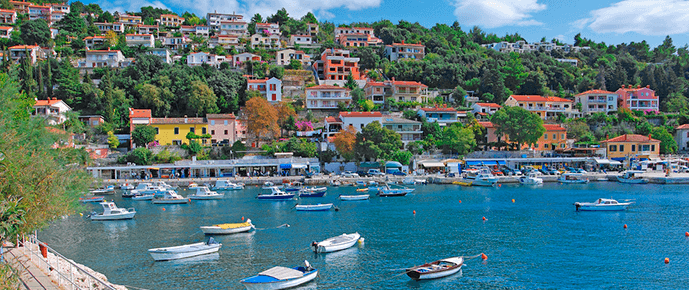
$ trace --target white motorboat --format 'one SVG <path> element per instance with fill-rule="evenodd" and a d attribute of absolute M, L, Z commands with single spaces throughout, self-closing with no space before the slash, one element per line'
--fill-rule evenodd
<path fill-rule="evenodd" d="M 179 187 L 170 185 L 163 181 L 154 181 L 150 183 L 153 185 L 151 186 L 155 186 L 168 190 L 173 190 L 178 188 Z"/>
<path fill-rule="evenodd" d="M 274 187 L 279 188 L 283 188 L 283 186 L 281 185 L 276 185 L 272 182 L 268 181 L 263 184 L 262 189 L 272 189 Z"/>
<path fill-rule="evenodd" d="M 305 263 L 305 267 L 300 267 L 289 268 L 278 266 L 261 272 L 257 275 L 240 280 L 240 281 L 248 290 L 265 290 L 284 289 L 294 287 L 308 282 L 314 280 L 317 276 L 318 270 L 311 267 L 307 260 Z"/>
<path fill-rule="evenodd" d="M 472 186 L 493 186 L 497 185 L 498 177 L 495 177 L 489 170 L 484 168 L 476 172 L 471 171 L 467 172 L 467 174 L 465 178 L 466 182 L 470 182 Z"/>
<path fill-rule="evenodd" d="M 144 194 L 142 195 L 135 195 L 131 197 L 132 200 L 143 201 L 149 200 L 153 200 L 155 196 L 154 194 Z"/>
<path fill-rule="evenodd" d="M 134 208 L 125 209 L 117 207 L 114 202 L 109 202 L 101 202 L 100 204 L 103 208 L 103 213 L 94 213 L 90 215 L 91 220 L 119 220 L 130 219 L 134 218 L 136 212 Z"/>
<path fill-rule="evenodd" d="M 353 201 L 364 200 L 368 200 L 370 197 L 369 193 L 364 195 L 341 195 L 339 196 L 340 200 L 345 201 Z"/>
<path fill-rule="evenodd" d="M 208 254 L 217 252 L 222 245 L 223 244 L 218 243 L 211 237 L 208 242 L 201 242 L 197 243 L 178 246 L 161 248 L 149 249 L 148 252 L 152 256 L 154 260 L 159 261 L 172 260 L 185 258 Z"/>
<path fill-rule="evenodd" d="M 361 234 L 355 233 L 351 234 L 343 234 L 339 236 L 334 237 L 318 242 L 314 241 L 311 245 L 315 253 L 326 253 L 338 251 L 346 249 L 354 246 L 359 239 Z"/>
<path fill-rule="evenodd" d="M 125 190 L 131 190 L 135 189 L 135 186 L 133 184 L 129 183 L 125 183 L 125 184 L 120 185 L 120 189 Z"/>
<path fill-rule="evenodd" d="M 588 183 L 589 179 L 585 177 L 582 173 L 569 173 L 569 172 L 561 175 L 558 179 L 559 182 L 565 184 L 581 184 Z"/>
<path fill-rule="evenodd" d="M 299 192 L 299 196 L 302 197 L 323 197 L 328 189 L 325 187 L 303 187 Z"/>
<path fill-rule="evenodd" d="M 196 189 L 195 193 L 188 195 L 188 198 L 194 200 L 205 200 L 222 199 L 224 196 L 224 194 L 209 190 L 208 187 L 204 186 L 199 186 L 194 189 Z"/>
<path fill-rule="evenodd" d="M 92 190 L 89 192 L 93 195 L 111 195 L 115 193 L 115 190 L 114 185 L 110 185 L 106 187 L 93 190 Z"/>
<path fill-rule="evenodd" d="M 613 199 L 608 199 L 600 198 L 594 202 L 577 202 L 574 204 L 577 211 L 621 211 L 626 210 L 627 206 L 628 206 L 633 202 L 620 203 Z"/>
<path fill-rule="evenodd" d="M 318 203 L 320 204 L 310 205 L 296 205 L 295 207 L 297 211 L 326 211 L 330 210 L 333 206 L 333 204 L 332 203 L 322 204 Z"/>
<path fill-rule="evenodd" d="M 386 185 L 379 189 L 378 194 L 381 197 L 406 196 L 405 195 L 414 191 L 416 189 L 412 188 L 408 188 L 404 187 L 393 188 L 388 185 Z"/>
<path fill-rule="evenodd" d="M 541 175 L 535 172 L 531 172 L 526 176 L 521 176 L 519 179 L 520 184 L 525 185 L 539 185 L 543 184 L 543 179 L 538 176 Z"/>
<path fill-rule="evenodd" d="M 277 187 L 273 186 L 274 187 L 270 187 L 271 193 L 269 194 L 260 194 L 256 197 L 257 199 L 278 200 L 282 200 L 291 199 L 295 197 L 295 193 L 285 193 L 287 192 L 281 190 Z"/>
<path fill-rule="evenodd" d="M 244 184 L 237 184 L 233 183 L 228 180 L 217 180 L 215 184 L 212 188 L 212 189 L 217 191 L 234 190 L 239 190 L 244 189 Z"/>
<path fill-rule="evenodd" d="M 452 257 L 417 266 L 409 269 L 407 269 L 406 273 L 411 279 L 416 280 L 424 280 L 440 278 L 448 276 L 456 273 L 460 271 L 464 261 L 463 257 Z"/>
<path fill-rule="evenodd" d="M 142 195 L 151 195 L 149 194 L 158 195 L 163 195 L 166 191 L 167 190 L 163 188 L 158 186 L 155 186 L 150 183 L 139 183 L 135 189 L 131 190 L 129 194 L 133 197 L 133 196 Z"/>
<path fill-rule="evenodd" d="M 255 228 L 250 219 L 247 219 L 247 221 L 242 223 L 232 223 L 218 224 L 210 226 L 201 226 L 200 228 L 204 234 L 231 234 L 236 233 L 247 232 Z"/>
<path fill-rule="evenodd" d="M 189 203 L 191 199 L 185 198 L 183 197 L 173 190 L 169 190 L 165 192 L 165 193 L 162 197 L 158 198 L 154 198 L 151 203 L 158 204 L 182 204 Z"/>
<path fill-rule="evenodd" d="M 639 175 L 645 173 L 645 171 L 631 170 L 626 170 L 628 171 L 624 171 L 622 175 L 616 176 L 617 180 L 622 183 L 631 184 L 644 184 L 648 182 L 648 179 L 645 178 Z"/>

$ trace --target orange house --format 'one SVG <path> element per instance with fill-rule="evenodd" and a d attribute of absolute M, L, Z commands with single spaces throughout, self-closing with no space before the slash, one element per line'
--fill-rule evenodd
<path fill-rule="evenodd" d="M 358 64 L 359 58 L 351 57 L 349 50 L 335 49 L 326 49 L 321 55 L 320 60 L 315 62 L 313 65 L 314 69 L 318 72 L 319 78 L 323 80 L 335 80 L 346 81 L 349 74 L 353 76 L 354 80 L 360 80 L 361 78 Z"/>
<path fill-rule="evenodd" d="M 538 140 L 535 144 L 524 144 L 521 149 L 523 150 L 531 148 L 535 151 L 546 151 L 566 148 L 566 129 L 558 124 L 544 124 L 546 131 Z M 487 129 L 486 138 L 486 142 L 491 143 L 498 142 L 498 137 L 496 133 L 496 127 L 490 122 L 477 122 L 482 126 Z M 508 135 L 505 135 L 500 138 L 501 141 L 510 143 Z"/>

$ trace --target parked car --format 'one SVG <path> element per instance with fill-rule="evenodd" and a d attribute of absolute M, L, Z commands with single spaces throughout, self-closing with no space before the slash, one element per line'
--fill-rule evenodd
<path fill-rule="evenodd" d="M 379 169 L 369 169 L 367 173 L 368 176 L 385 176 L 384 172 L 383 174 Z"/>
<path fill-rule="evenodd" d="M 361 177 L 358 174 L 351 171 L 346 171 L 342 173 L 341 176 L 347 178 L 354 178 Z"/>
<path fill-rule="evenodd" d="M 394 171 L 392 174 L 395 176 L 406 176 L 407 174 L 401 171 Z"/>
<path fill-rule="evenodd" d="M 359 177 L 368 177 L 369 175 L 366 171 L 360 170 L 361 171 L 358 171 L 355 173 L 359 175 Z"/>

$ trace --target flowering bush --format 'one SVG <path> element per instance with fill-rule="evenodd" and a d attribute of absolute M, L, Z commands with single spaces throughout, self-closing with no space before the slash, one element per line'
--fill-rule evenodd
<path fill-rule="evenodd" d="M 150 142 L 147 146 L 148 149 L 150 149 L 161 145 L 157 142 L 159 141 L 152 141 L 154 142 Z"/>
<path fill-rule="evenodd" d="M 658 115 L 659 113 L 659 111 L 654 109 L 648 109 L 643 111 L 644 113 L 644 115 Z"/>
<path fill-rule="evenodd" d="M 313 126 L 311 121 L 299 121 L 295 123 L 295 124 L 299 131 L 311 131 L 313 130 Z"/>

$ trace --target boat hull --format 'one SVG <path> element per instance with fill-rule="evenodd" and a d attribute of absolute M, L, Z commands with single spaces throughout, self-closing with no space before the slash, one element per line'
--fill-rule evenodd
<path fill-rule="evenodd" d="M 302 197 L 322 197 L 324 196 L 326 192 L 324 191 L 320 192 L 308 192 L 300 193 L 299 196 Z"/>
<path fill-rule="evenodd" d="M 648 181 L 645 179 L 627 179 L 617 176 L 617 178 L 618 182 L 628 184 L 646 184 Z"/>
<path fill-rule="evenodd" d="M 296 208 L 297 211 L 326 211 L 330 210 L 333 206 L 332 202 L 331 204 L 308 205 L 297 205 Z"/>
<path fill-rule="evenodd" d="M 580 205 L 578 209 L 580 211 L 625 211 L 628 205 L 623 205 L 617 204 L 619 205 L 614 205 L 596 206 L 584 205 Z"/>
<path fill-rule="evenodd" d="M 154 196 L 155 195 L 137 195 L 130 198 L 133 200 L 143 201 L 148 200 L 153 200 Z"/>
<path fill-rule="evenodd" d="M 444 271 L 425 274 L 413 271 L 408 271 L 407 274 L 411 279 L 416 280 L 425 280 L 436 279 L 452 275 L 460 271 L 461 269 L 461 264 L 460 266 L 453 269 L 448 270 Z"/>
<path fill-rule="evenodd" d="M 225 196 L 222 194 L 219 194 L 215 195 L 189 195 L 188 198 L 194 200 L 216 200 L 221 199 Z"/>
<path fill-rule="evenodd" d="M 238 233 L 247 232 L 254 228 L 253 224 L 250 226 L 243 227 L 237 228 L 233 228 L 223 229 L 219 227 L 211 226 L 204 226 L 200 227 L 204 234 L 211 235 L 218 235 L 231 234 Z"/>
<path fill-rule="evenodd" d="M 368 200 L 370 197 L 371 196 L 367 194 L 365 195 L 342 195 L 340 196 L 340 200 L 345 201 L 353 201 Z"/>
<path fill-rule="evenodd" d="M 539 185 L 543 184 L 543 180 L 540 178 L 520 178 L 519 180 L 521 185 Z"/>
<path fill-rule="evenodd" d="M 355 245 L 361 236 L 357 233 L 349 235 L 351 240 L 344 242 L 336 244 L 324 244 L 330 239 L 322 241 L 323 242 L 318 243 L 316 247 L 314 248 L 314 252 L 319 253 L 327 253 L 344 250 L 349 248 Z M 339 237 L 334 237 L 332 240 Z"/>
<path fill-rule="evenodd" d="M 258 194 L 257 199 L 270 200 L 286 200 L 294 198 L 296 196 L 293 194 L 289 194 L 287 195 L 259 195 Z"/>
<path fill-rule="evenodd" d="M 297 286 L 309 282 L 313 280 L 317 277 L 318 271 L 314 270 L 308 273 L 301 277 L 293 279 L 281 281 L 260 283 L 255 283 L 245 282 L 244 280 L 240 281 L 247 289 L 252 290 L 264 290 L 285 289 Z"/>
<path fill-rule="evenodd" d="M 182 198 L 184 199 L 153 199 L 152 202 L 154 204 L 186 204 L 190 202 L 190 200 L 186 198 Z"/>
<path fill-rule="evenodd" d="M 470 181 L 471 186 L 478 186 L 491 187 L 496 185 L 497 183 L 497 179 L 478 179 Z"/>
<path fill-rule="evenodd" d="M 133 219 L 136 213 L 137 212 L 129 212 L 127 213 L 112 215 L 103 216 L 102 214 L 91 215 L 91 220 L 98 221 L 116 220 L 120 220 Z"/>
<path fill-rule="evenodd" d="M 205 247 L 188 251 L 163 251 L 167 248 L 155 249 L 150 249 L 149 253 L 155 261 L 162 261 L 180 259 L 202 255 L 213 253 L 217 252 L 222 245 L 223 244 L 215 244 L 211 245 L 208 245 Z"/>
<path fill-rule="evenodd" d="M 102 196 L 100 196 L 98 197 L 80 198 L 80 202 L 84 203 L 89 202 L 100 202 L 104 201 L 104 197 Z"/>

